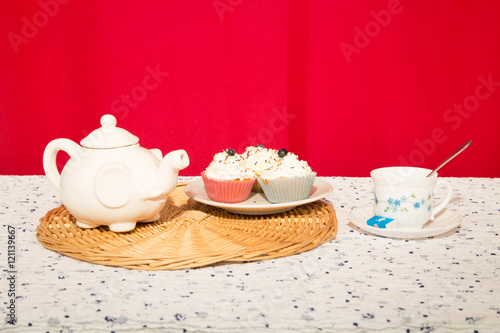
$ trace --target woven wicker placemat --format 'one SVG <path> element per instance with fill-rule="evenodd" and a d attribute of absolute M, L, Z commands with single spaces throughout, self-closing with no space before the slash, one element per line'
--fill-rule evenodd
<path fill-rule="evenodd" d="M 106 226 L 90 229 L 82 229 L 76 225 L 74 217 L 62 206 L 49 211 L 41 220 L 37 228 L 37 238 L 44 247 L 70 257 L 97 264 L 144 270 L 169 270 L 193 268 L 230 262 L 247 262 L 287 256 L 306 251 L 333 239 L 337 233 L 338 223 L 334 209 L 324 201 L 318 201 L 297 207 L 287 212 L 272 215 L 252 216 L 235 214 L 196 202 L 183 193 L 185 184 L 179 184 L 169 197 L 161 213 L 161 217 L 158 221 L 150 223 L 139 223 L 133 231 L 122 233 L 111 232 Z"/>

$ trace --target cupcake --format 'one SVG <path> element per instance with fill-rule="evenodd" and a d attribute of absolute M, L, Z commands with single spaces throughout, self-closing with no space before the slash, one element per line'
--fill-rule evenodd
<path fill-rule="evenodd" d="M 275 166 L 279 159 L 276 149 L 268 149 L 261 145 L 256 146 L 248 146 L 242 156 L 245 160 L 245 165 L 247 169 L 251 170 L 255 173 L 257 177 L 260 176 L 263 171 L 268 170 Z M 253 185 L 252 192 L 263 192 L 262 188 L 257 180 Z"/>
<path fill-rule="evenodd" d="M 212 161 L 206 169 L 201 174 L 207 194 L 211 200 L 223 203 L 236 203 L 245 201 L 249 197 L 252 187 L 256 180 L 255 173 L 245 167 L 245 162 L 242 156 L 238 154 L 232 149 L 228 149 L 219 153 L 214 156 Z"/>
<path fill-rule="evenodd" d="M 269 202 L 274 203 L 282 203 L 303 200 L 309 197 L 316 175 L 312 170 L 306 161 L 299 160 L 297 155 L 288 152 L 284 149 L 280 149 L 278 153 L 280 158 L 276 165 L 269 169 L 262 172 L 258 178 L 258 181 L 262 188 Z"/>

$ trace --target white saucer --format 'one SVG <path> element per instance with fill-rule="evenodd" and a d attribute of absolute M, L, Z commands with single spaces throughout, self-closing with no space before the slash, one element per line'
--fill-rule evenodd
<path fill-rule="evenodd" d="M 256 193 L 252 192 L 247 200 L 243 202 L 234 204 L 223 203 L 212 201 L 208 196 L 202 179 L 198 179 L 188 184 L 185 188 L 185 192 L 188 196 L 197 201 L 202 203 L 224 209 L 230 212 L 248 215 L 264 215 L 284 212 L 292 209 L 300 205 L 316 201 L 325 197 L 333 191 L 333 185 L 319 179 L 315 179 L 309 198 L 303 200 L 277 204 L 273 204 L 268 201 L 263 193 Z"/>
<path fill-rule="evenodd" d="M 458 213 L 445 209 L 442 210 L 435 218 L 433 222 L 430 221 L 425 224 L 422 229 L 417 230 L 397 229 L 389 229 L 373 227 L 367 224 L 368 219 L 374 216 L 373 206 L 368 207 L 358 208 L 352 210 L 348 216 L 349 221 L 364 231 L 377 235 L 385 237 L 406 239 L 410 239 L 430 237 L 439 235 L 451 230 L 460 225 L 462 218 Z"/>

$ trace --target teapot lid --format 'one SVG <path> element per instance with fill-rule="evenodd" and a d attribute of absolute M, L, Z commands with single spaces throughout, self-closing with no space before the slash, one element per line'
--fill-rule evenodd
<path fill-rule="evenodd" d="M 100 122 L 102 127 L 95 130 L 79 142 L 83 147 L 90 148 L 115 148 L 127 146 L 139 143 L 139 138 L 122 128 L 116 127 L 117 121 L 113 115 L 107 114 L 102 116 Z"/>

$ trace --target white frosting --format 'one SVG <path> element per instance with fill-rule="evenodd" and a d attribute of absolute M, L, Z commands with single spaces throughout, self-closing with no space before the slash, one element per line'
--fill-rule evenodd
<path fill-rule="evenodd" d="M 225 151 L 216 154 L 210 164 L 205 171 L 205 176 L 212 179 L 223 180 L 241 180 L 255 178 L 255 173 L 251 170 L 247 169 L 245 165 L 245 161 L 240 154 L 236 154 L 232 156 Z"/>
<path fill-rule="evenodd" d="M 267 170 L 275 166 L 278 162 L 279 158 L 277 154 L 277 150 L 273 149 L 269 149 L 261 147 L 255 147 L 251 146 L 246 148 L 246 151 L 242 155 L 245 160 L 245 164 L 248 169 L 253 170 L 258 177 L 264 170 Z"/>
<path fill-rule="evenodd" d="M 261 174 L 261 178 L 269 179 L 272 178 L 287 177 L 304 176 L 309 175 L 314 172 L 312 170 L 306 161 L 299 160 L 297 155 L 289 152 L 285 157 L 281 158 L 275 166 L 267 170 L 264 170 Z"/>

